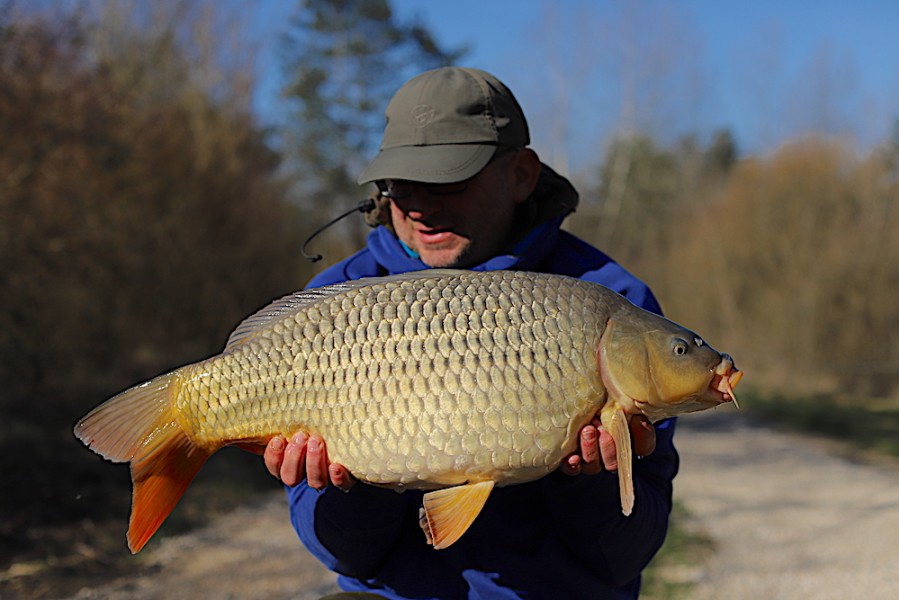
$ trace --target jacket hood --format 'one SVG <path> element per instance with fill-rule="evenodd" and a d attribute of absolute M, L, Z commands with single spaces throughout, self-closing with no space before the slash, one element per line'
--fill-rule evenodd
<path fill-rule="evenodd" d="M 568 179 L 560 175 L 544 163 L 541 163 L 541 173 L 534 193 L 526 204 L 532 206 L 533 213 L 532 222 L 538 224 L 556 217 L 564 217 L 575 211 L 579 201 L 579 194 Z"/>

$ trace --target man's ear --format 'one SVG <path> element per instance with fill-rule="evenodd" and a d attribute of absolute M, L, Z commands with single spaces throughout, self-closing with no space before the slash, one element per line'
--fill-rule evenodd
<path fill-rule="evenodd" d="M 542 167 L 538 156 L 531 148 L 525 148 L 516 152 L 511 158 L 509 169 L 510 187 L 515 203 L 522 203 L 530 197 L 536 187 Z"/>

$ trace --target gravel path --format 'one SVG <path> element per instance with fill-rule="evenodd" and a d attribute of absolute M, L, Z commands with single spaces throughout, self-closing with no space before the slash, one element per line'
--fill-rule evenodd
<path fill-rule="evenodd" d="M 840 599 L 892 600 L 899 597 L 899 467 L 891 462 L 873 464 L 843 458 L 833 444 L 750 425 L 740 414 L 724 410 L 681 418 L 677 440 L 683 467 L 675 483 L 676 495 L 692 515 L 685 525 L 714 539 L 717 551 L 712 560 L 687 574 L 696 584 L 695 599 Z M 288 522 L 283 494 L 276 493 L 220 519 L 203 529 L 181 537 L 167 539 L 142 553 L 138 574 L 100 589 L 84 590 L 72 597 L 79 600 L 106 599 L 152 600 L 175 597 L 192 589 L 211 599 L 313 600 L 336 590 L 333 577 L 302 548 Z"/>
<path fill-rule="evenodd" d="M 680 418 L 676 439 L 682 460 L 682 469 L 675 481 L 675 494 L 693 515 L 689 525 L 711 537 L 719 548 L 712 560 L 695 574 L 697 599 L 739 598 L 841 600 L 852 599 L 889 600 L 899 599 L 899 467 L 892 461 L 863 462 L 846 457 L 837 444 L 751 425 L 731 411 Z"/>
<path fill-rule="evenodd" d="M 246 600 L 260 598 L 268 600 L 318 600 L 321 596 L 338 591 L 336 577 L 308 553 L 299 541 L 289 522 L 284 493 L 274 492 L 249 505 L 216 520 L 207 527 L 181 536 L 169 538 L 141 552 L 137 576 L 120 579 L 104 587 L 81 591 L 72 598 L 80 600 L 168 600 L 176 598 L 203 598 L 207 600 Z"/>

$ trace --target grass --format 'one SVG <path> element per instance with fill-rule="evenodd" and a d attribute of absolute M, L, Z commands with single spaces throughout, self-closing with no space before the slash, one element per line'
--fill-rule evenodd
<path fill-rule="evenodd" d="M 686 600 L 690 598 L 697 578 L 702 567 L 714 551 L 714 543 L 710 538 L 685 526 L 685 522 L 691 517 L 688 511 L 681 503 L 675 501 L 672 512 L 669 530 L 663 546 L 643 573 L 641 596 L 644 600 L 656 599 L 675 600 Z"/>
<path fill-rule="evenodd" d="M 768 425 L 829 437 L 846 443 L 858 449 L 899 457 L 899 399 L 875 399 L 845 394 L 823 394 L 795 397 L 751 393 L 741 396 L 741 403 L 752 417 L 764 419 Z"/>

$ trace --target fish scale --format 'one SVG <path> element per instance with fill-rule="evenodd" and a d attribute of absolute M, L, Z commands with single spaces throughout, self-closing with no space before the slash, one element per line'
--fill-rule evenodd
<path fill-rule="evenodd" d="M 433 490 L 423 496 L 428 538 L 437 549 L 450 545 L 468 528 L 495 485 L 522 484 L 552 472 L 578 445 L 578 431 L 599 413 L 618 447 L 623 512 L 629 514 L 633 501 L 627 416 L 642 412 L 653 419 L 728 402 L 738 378 L 731 359 L 714 351 L 692 332 L 636 307 L 617 294 L 593 283 L 555 275 L 505 271 L 483 272 L 435 270 L 346 283 L 292 294 L 262 309 L 237 327 L 221 354 L 181 368 L 117 395 L 84 417 L 75 427 L 76 436 L 109 460 L 131 462 L 134 486 L 129 546 L 137 552 L 167 516 L 207 457 L 227 444 L 260 449 L 275 435 L 318 434 L 326 441 L 329 460 L 343 465 L 362 482 L 393 487 Z M 693 344 L 696 348 L 670 356 L 672 345 Z"/>

